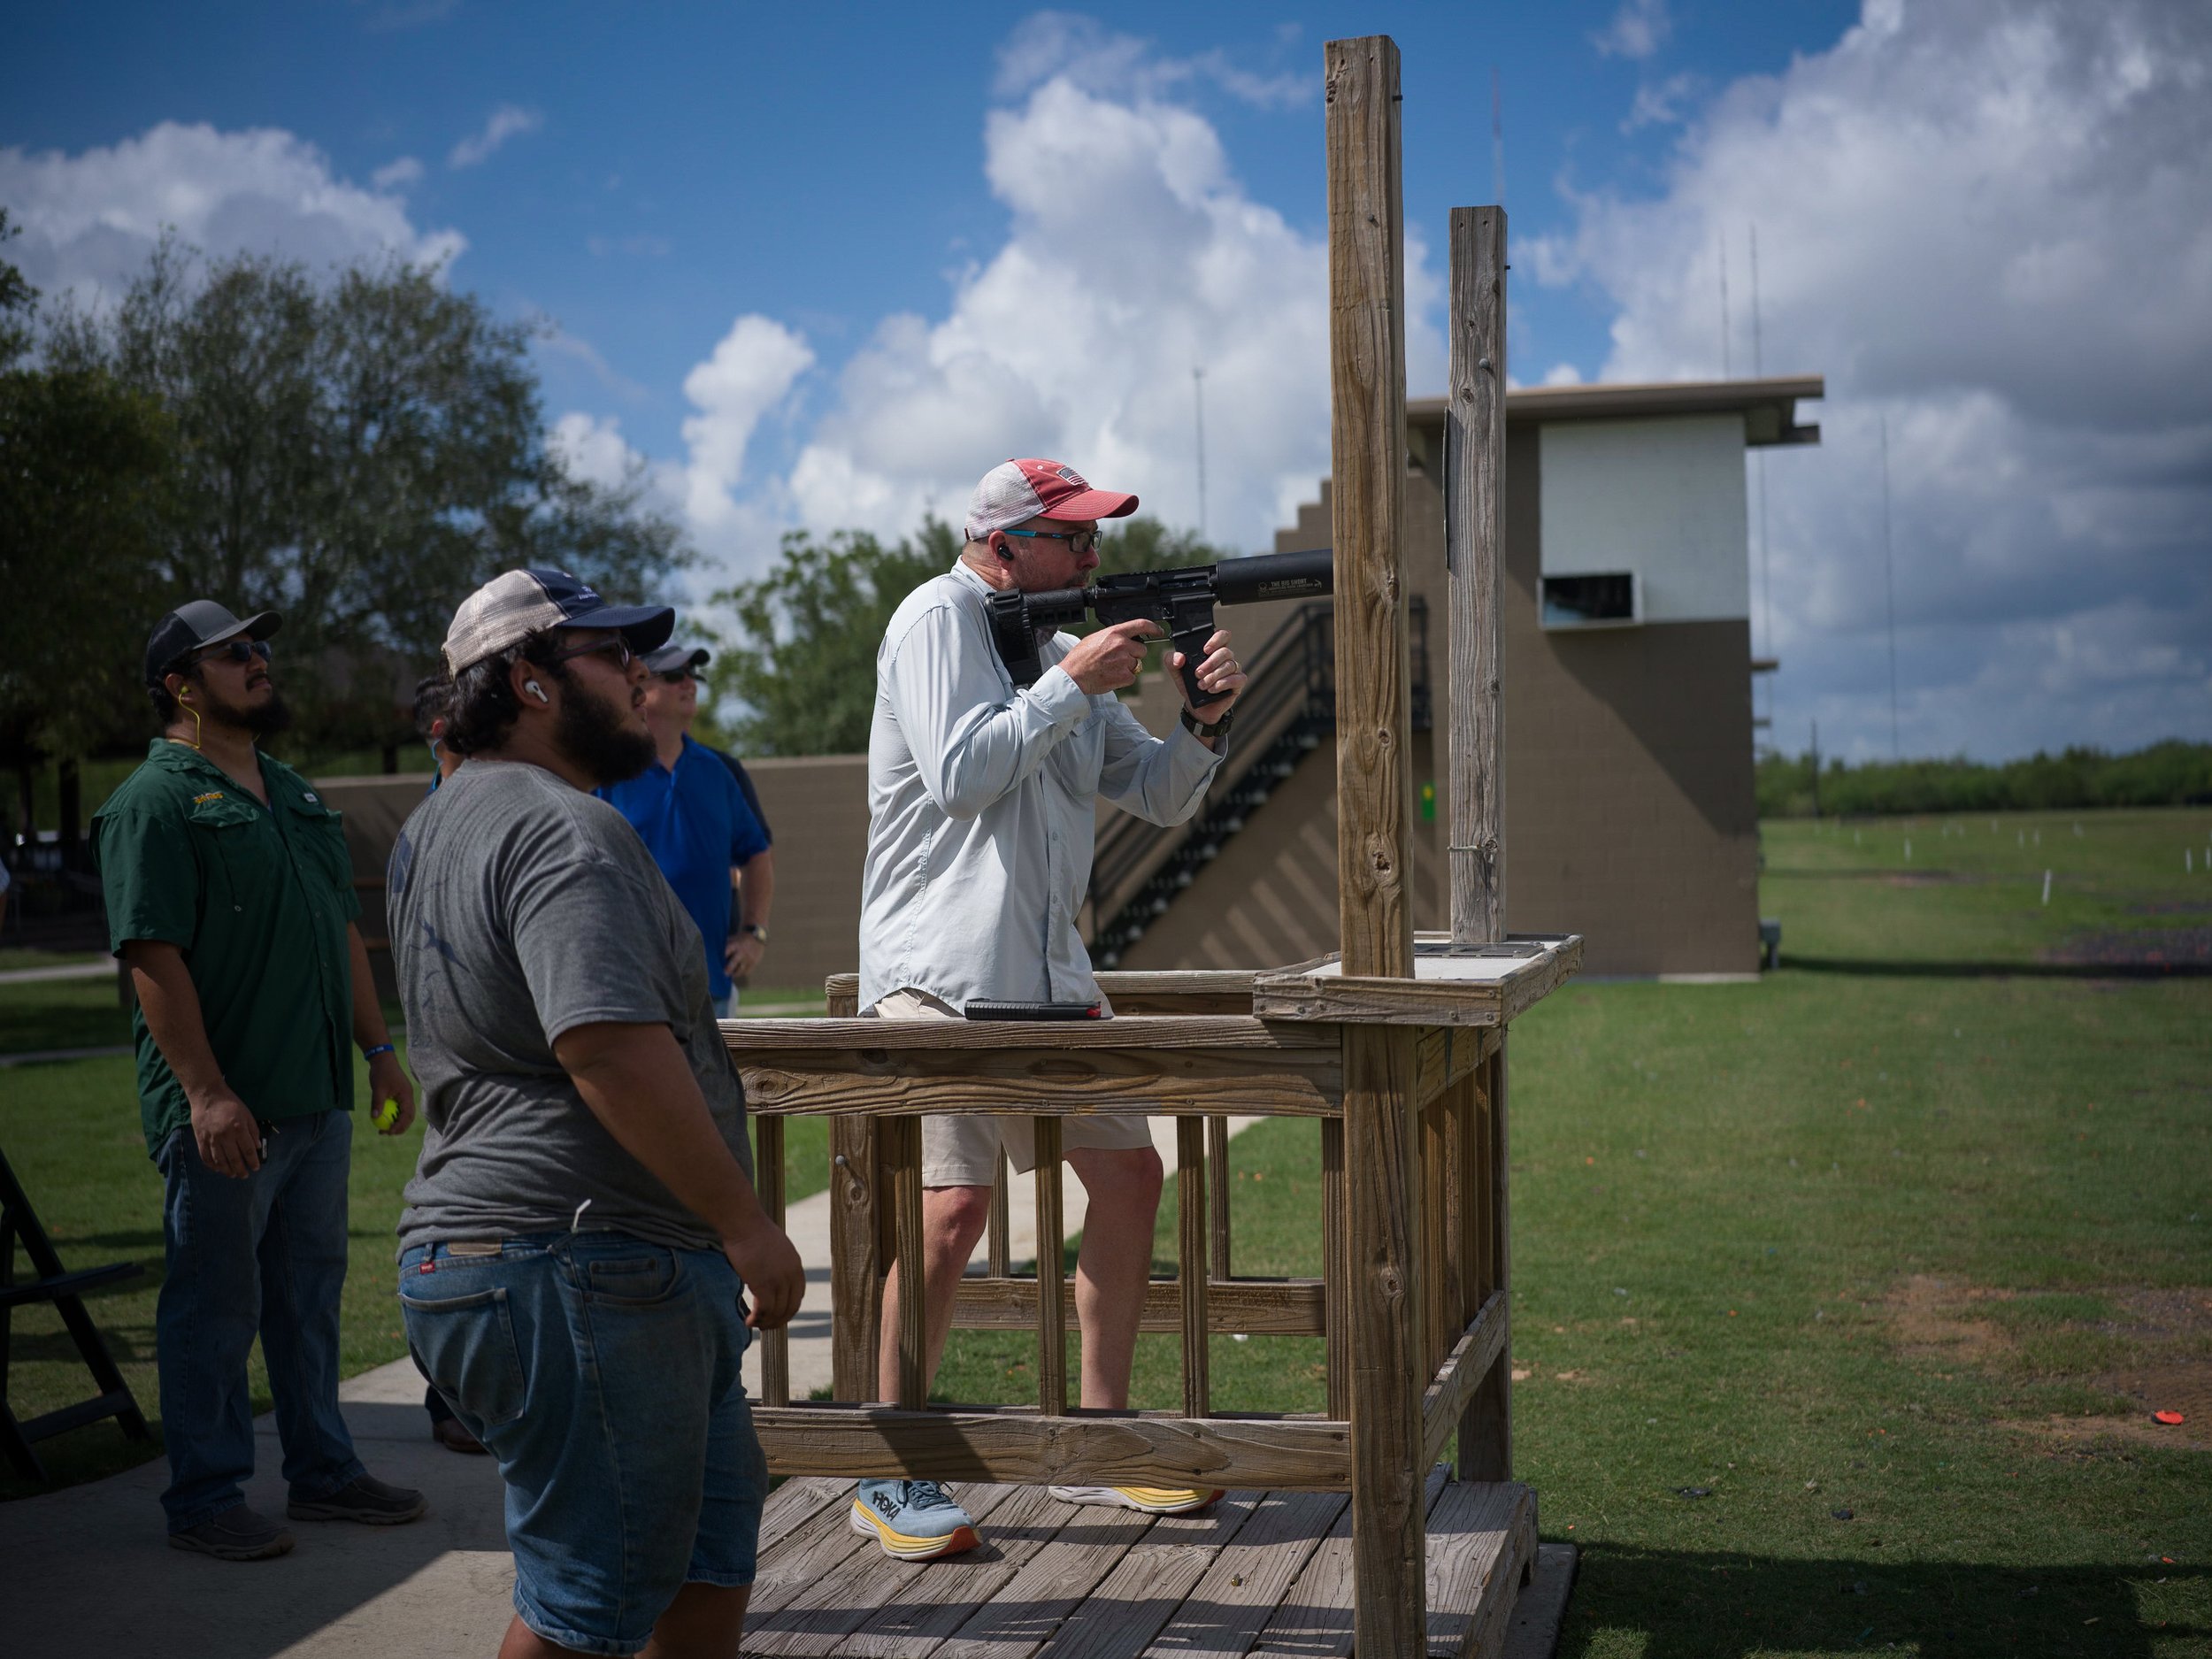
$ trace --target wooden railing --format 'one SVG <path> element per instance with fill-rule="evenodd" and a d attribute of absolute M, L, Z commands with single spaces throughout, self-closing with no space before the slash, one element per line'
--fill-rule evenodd
<path fill-rule="evenodd" d="M 833 1393 L 831 1402 L 792 1402 L 786 1333 L 764 1336 L 760 1429 L 774 1473 L 906 1474 L 958 1479 L 1346 1488 L 1354 1483 L 1352 1336 L 1365 1297 L 1390 1303 L 1368 1317 L 1409 1320 L 1425 1379 L 1417 1421 L 1401 1425 L 1404 1468 L 1424 1466 L 1460 1433 L 1463 1461 L 1501 1462 L 1505 1420 L 1468 1422 L 1484 1385 L 1505 1399 L 1504 1024 L 1573 971 L 1581 941 L 1569 937 L 1494 948 L 1479 958 L 1425 941 L 1421 961 L 1479 977 L 1402 982 L 1400 997 L 1335 974 L 1329 961 L 1281 972 L 1101 975 L 1120 1014 L 1094 1025 L 883 1020 L 856 1016 L 853 976 L 832 978 L 826 1019 L 730 1021 L 723 1027 L 757 1119 L 763 1202 L 781 1220 L 785 1118 L 813 1113 L 831 1117 Z M 1179 1412 L 1097 1412 L 1070 1406 L 1064 1355 L 1074 1297 L 1063 1269 L 1062 1129 L 1066 1118 L 1109 1110 L 1177 1117 L 1177 1276 L 1149 1284 L 1141 1328 L 1179 1333 L 1183 1397 Z M 921 1116 L 954 1110 L 1030 1117 L 1035 1128 L 1037 1248 L 1033 1277 L 1011 1273 L 1002 1178 L 987 1236 L 987 1272 L 962 1279 L 953 1323 L 963 1329 L 1033 1329 L 1037 1336 L 1035 1404 L 928 1406 L 920 1320 L 900 1320 L 896 1400 L 874 1401 L 885 1273 L 894 1262 L 921 1263 Z M 1410 1042 L 1416 1184 L 1387 1231 L 1414 1246 L 1415 1283 L 1393 1285 L 1352 1269 L 1346 1139 L 1384 1131 L 1346 1112 L 1342 1041 L 1348 1025 L 1417 1024 Z M 1229 1116 L 1313 1118 L 1320 1123 L 1322 1274 L 1317 1279 L 1238 1278 L 1230 1272 Z M 1318 1414 L 1255 1414 L 1217 1409 L 1210 1385 L 1210 1338 L 1228 1331 L 1324 1336 L 1326 1410 Z M 919 1307 L 923 1290 L 910 1281 L 901 1304 Z"/>

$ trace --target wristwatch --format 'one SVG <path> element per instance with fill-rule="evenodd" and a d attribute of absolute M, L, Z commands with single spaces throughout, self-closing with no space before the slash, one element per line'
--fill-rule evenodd
<path fill-rule="evenodd" d="M 1232 708 L 1223 711 L 1218 720 L 1210 724 L 1202 722 L 1187 708 L 1179 715 L 1180 721 L 1185 728 L 1201 739 L 1211 739 L 1229 733 L 1235 710 Z"/>
<path fill-rule="evenodd" d="M 769 943 L 769 930 L 763 925 L 747 924 L 742 926 L 739 931 L 742 933 L 753 936 L 764 947 Z"/>

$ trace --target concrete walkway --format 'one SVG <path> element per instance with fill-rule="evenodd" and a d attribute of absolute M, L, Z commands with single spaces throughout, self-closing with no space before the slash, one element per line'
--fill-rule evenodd
<path fill-rule="evenodd" d="M 0 985 L 112 978 L 117 974 L 117 964 L 111 957 L 94 961 L 0 971 Z"/>
<path fill-rule="evenodd" d="M 95 1659 L 158 1653 L 165 1659 L 265 1659 L 276 1655 L 314 1655 L 316 1659 L 387 1659 L 494 1654 L 508 1622 L 513 1575 L 502 1519 L 502 1483 L 489 1458 L 451 1454 L 430 1439 L 420 1378 L 404 1359 L 353 1379 L 341 1388 L 344 1413 L 362 1459 L 378 1478 L 428 1491 L 431 1510 L 420 1522 L 393 1528 L 291 1523 L 300 1542 L 290 1555 L 264 1563 L 227 1563 L 168 1548 L 157 1495 L 169 1480 L 163 1458 L 106 1479 L 0 1506 L 0 1648 L 11 1654 L 84 1655 Z M 281 1516 L 286 1494 L 273 1417 L 257 1422 L 257 1473 L 247 1501 L 265 1514 Z M 111 1424 L 82 1432 L 118 1432 Z"/>

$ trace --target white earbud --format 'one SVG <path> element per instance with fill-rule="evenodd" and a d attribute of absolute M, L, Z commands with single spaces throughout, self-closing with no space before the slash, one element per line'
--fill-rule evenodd
<path fill-rule="evenodd" d="M 526 689 L 541 703 L 549 703 L 549 698 L 541 686 L 534 680 L 526 681 Z"/>

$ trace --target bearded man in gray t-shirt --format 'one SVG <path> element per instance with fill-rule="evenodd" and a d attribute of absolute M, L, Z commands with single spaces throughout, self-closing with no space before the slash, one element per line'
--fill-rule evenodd
<path fill-rule="evenodd" d="M 406 822 L 388 866 L 390 931 L 427 1130 L 401 1224 L 400 1294 L 416 1361 L 501 1465 L 518 1583 L 503 1659 L 572 1650 L 683 1654 L 733 1651 L 750 1586 L 766 1472 L 739 1371 L 750 1330 L 786 1324 L 804 1294 L 798 1255 L 761 1209 L 751 1181 L 743 1093 L 715 1024 L 699 933 L 626 819 L 589 791 L 638 774 L 655 755 L 642 717 L 643 653 L 665 641 L 674 619 L 667 609 L 611 606 L 565 572 L 509 571 L 459 607 L 444 649 L 456 689 L 444 741 L 469 758 Z"/>

